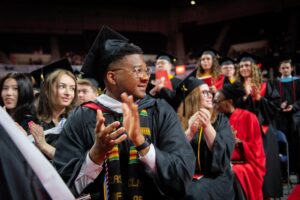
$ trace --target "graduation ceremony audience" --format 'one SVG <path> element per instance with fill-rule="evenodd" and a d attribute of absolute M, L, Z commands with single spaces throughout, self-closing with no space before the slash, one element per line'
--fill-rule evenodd
<path fill-rule="evenodd" d="M 157 53 L 154 72 L 145 62 L 143 50 L 122 35 L 103 25 L 85 58 L 79 76 L 75 75 L 71 64 L 65 57 L 33 71 L 29 74 L 16 72 L 6 73 L 0 80 L 1 97 L 0 104 L 22 131 L 53 165 L 74 196 L 79 199 L 224 199 L 260 199 L 281 198 L 283 194 L 283 184 L 290 183 L 290 176 L 281 168 L 278 130 L 286 136 L 289 147 L 289 172 L 296 176 L 296 183 L 299 183 L 300 166 L 300 78 L 293 74 L 294 66 L 289 56 L 278 57 L 278 69 L 280 76 L 274 79 L 263 79 L 259 62 L 263 59 L 248 52 L 243 52 L 236 58 L 230 58 L 209 47 L 202 48 L 193 69 L 187 71 L 184 76 L 177 76 L 175 72 L 176 57 L 165 52 Z M 163 70 L 163 81 L 157 78 Z M 38 94 L 34 97 L 34 87 L 38 89 Z M 166 77 L 170 84 L 168 87 L 164 81 Z M 81 65 L 81 60 L 75 65 Z"/>

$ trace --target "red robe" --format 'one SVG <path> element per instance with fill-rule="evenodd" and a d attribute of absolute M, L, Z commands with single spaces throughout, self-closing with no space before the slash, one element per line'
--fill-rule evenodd
<path fill-rule="evenodd" d="M 263 199 L 262 187 L 265 173 L 266 173 L 265 164 L 266 159 L 263 147 L 262 139 L 262 135 L 260 130 L 260 126 L 257 118 L 254 114 L 246 110 L 236 109 L 232 114 L 229 119 L 231 125 L 237 132 L 236 137 L 242 141 L 241 145 L 235 147 L 232 159 L 234 163 L 232 168 L 243 189 L 245 196 L 247 200 L 252 200 Z M 235 161 L 240 161 L 238 162 L 234 162 Z"/>

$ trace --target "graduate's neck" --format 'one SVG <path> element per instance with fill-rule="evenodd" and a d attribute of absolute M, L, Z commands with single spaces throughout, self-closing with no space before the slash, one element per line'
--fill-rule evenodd
<path fill-rule="evenodd" d="M 281 77 L 282 79 L 287 78 L 292 78 L 292 75 L 282 75 Z"/>
<path fill-rule="evenodd" d="M 120 102 L 122 102 L 121 97 L 121 95 L 117 95 L 112 92 L 108 90 L 107 90 L 105 94 L 111 98 L 112 98 Z"/>
<path fill-rule="evenodd" d="M 61 115 L 64 113 L 65 109 L 66 108 L 59 108 L 61 109 L 57 108 L 55 109 L 53 109 L 52 118 L 52 120 L 56 126 L 59 122 L 61 117 Z"/>

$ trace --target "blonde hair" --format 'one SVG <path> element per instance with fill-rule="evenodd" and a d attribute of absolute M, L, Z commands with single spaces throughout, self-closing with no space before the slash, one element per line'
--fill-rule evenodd
<path fill-rule="evenodd" d="M 68 115 L 69 113 L 74 107 L 76 103 L 77 99 L 77 90 L 76 79 L 75 75 L 71 72 L 66 70 L 62 70 L 60 69 L 51 73 L 46 79 L 41 90 L 40 95 L 38 100 L 37 111 L 38 118 L 42 121 L 46 122 L 50 122 L 52 119 L 54 104 L 55 99 L 55 95 L 53 91 L 53 87 L 57 87 L 58 82 L 64 74 L 70 77 L 74 80 L 75 84 L 74 98 L 69 106 L 68 105 L 65 109 L 64 115 Z"/>
<path fill-rule="evenodd" d="M 191 91 L 186 97 L 184 101 L 185 101 L 185 116 L 184 114 L 183 101 L 178 108 L 177 113 L 183 128 L 184 128 L 185 131 L 188 127 L 188 121 L 193 114 L 200 110 L 200 108 L 202 108 L 200 103 L 202 95 L 200 90 L 199 87 L 197 87 Z M 210 110 L 211 114 L 211 122 L 213 122 L 216 120 L 216 116 L 217 114 L 215 110 L 213 109 Z"/>
<path fill-rule="evenodd" d="M 263 79 L 262 76 L 261 71 L 258 66 L 254 63 L 250 61 L 251 63 L 251 83 L 256 86 L 259 87 L 261 87 L 259 86 L 263 83 Z M 245 83 L 245 79 L 240 74 L 240 64 L 238 64 L 236 76 L 236 80 L 242 83 L 243 84 Z"/>

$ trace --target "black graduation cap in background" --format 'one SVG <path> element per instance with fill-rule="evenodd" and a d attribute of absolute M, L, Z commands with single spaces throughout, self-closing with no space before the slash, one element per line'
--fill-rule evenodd
<path fill-rule="evenodd" d="M 84 61 L 83 65 L 81 69 L 81 73 L 86 77 L 93 78 L 97 80 L 101 89 L 104 89 L 105 85 L 104 84 L 104 75 L 111 61 L 111 57 L 117 52 L 126 44 L 128 43 L 128 39 L 110 28 L 106 26 L 102 26 L 101 30 L 99 32 Z"/>
<path fill-rule="evenodd" d="M 197 69 L 195 69 L 185 77 L 178 85 L 175 89 L 176 91 L 176 98 L 173 100 L 176 101 L 174 110 L 177 110 L 181 102 L 183 102 L 183 113 L 185 116 L 185 99 L 187 95 L 197 87 L 205 83 L 201 80 L 197 78 L 196 79 L 196 75 Z"/>
<path fill-rule="evenodd" d="M 244 52 L 238 57 L 237 62 L 240 63 L 242 61 L 249 61 L 256 64 L 261 71 L 263 67 L 263 65 L 267 64 L 265 62 L 267 61 L 262 58 L 262 57 L 252 54 L 248 52 Z"/>
<path fill-rule="evenodd" d="M 262 58 L 258 56 L 247 52 L 244 52 L 240 54 L 237 60 L 238 62 L 245 61 L 249 61 L 253 63 L 256 63 L 257 64 L 262 62 Z"/>
<path fill-rule="evenodd" d="M 217 57 L 217 59 L 220 59 L 222 55 L 221 54 L 220 52 L 213 48 L 209 47 L 205 47 L 203 48 L 202 48 L 200 52 L 201 52 L 201 55 L 199 57 L 203 55 L 204 54 L 208 54 L 212 56 L 213 57 Z"/>
<path fill-rule="evenodd" d="M 56 61 L 42 67 L 33 71 L 30 73 L 31 75 L 34 79 L 37 86 L 41 86 L 39 85 L 44 82 L 44 81 L 48 75 L 56 70 L 61 69 L 63 69 L 71 72 L 74 73 L 73 69 L 70 63 L 67 58 L 63 58 L 61 59 Z"/>
<path fill-rule="evenodd" d="M 156 57 L 156 60 L 160 59 L 169 61 L 171 63 L 174 65 L 175 64 L 177 60 L 176 57 L 168 53 L 164 52 L 160 52 Z"/>
<path fill-rule="evenodd" d="M 277 57 L 275 59 L 278 66 L 279 67 L 282 62 L 288 62 L 292 63 L 292 59 L 290 55 L 283 54 L 281 55 L 280 55 Z"/>
<path fill-rule="evenodd" d="M 245 96 L 246 93 L 244 88 L 242 84 L 240 82 L 236 81 L 232 84 L 225 84 L 221 90 L 219 92 L 223 93 L 223 94 L 225 97 L 225 99 L 231 99 L 235 101 L 235 100 L 240 98 L 244 96 Z"/>
<path fill-rule="evenodd" d="M 235 64 L 235 60 L 234 60 L 231 58 L 227 57 L 223 57 L 220 61 L 220 66 L 224 65 L 228 65 L 233 64 L 234 65 Z"/>

